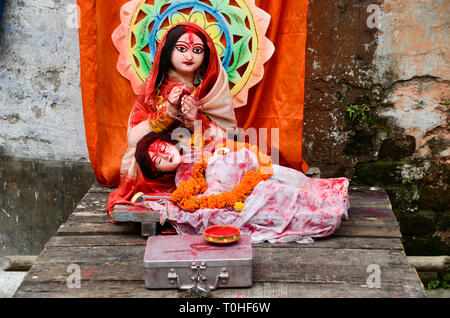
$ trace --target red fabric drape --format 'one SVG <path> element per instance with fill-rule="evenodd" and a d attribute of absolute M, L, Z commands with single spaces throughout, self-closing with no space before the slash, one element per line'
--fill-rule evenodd
<path fill-rule="evenodd" d="M 136 97 L 128 80 L 120 75 L 116 68 L 119 54 L 111 39 L 111 34 L 120 23 L 119 10 L 128 0 L 109 1 L 105 0 L 77 0 L 81 12 L 79 33 L 81 68 L 81 85 L 86 136 L 90 161 L 98 182 L 105 186 L 116 186 L 119 181 L 119 171 L 122 157 L 126 149 L 127 142 L 126 137 L 128 118 Z M 276 51 L 272 58 L 266 63 L 264 79 L 250 90 L 248 104 L 236 110 L 239 127 L 267 128 L 270 133 L 270 128 L 279 128 L 280 140 L 280 163 L 303 171 L 307 170 L 307 165 L 302 159 L 302 138 L 305 61 L 307 0 L 284 0 L 278 1 L 256 0 L 256 5 L 273 16 L 266 36 L 275 44 Z"/>

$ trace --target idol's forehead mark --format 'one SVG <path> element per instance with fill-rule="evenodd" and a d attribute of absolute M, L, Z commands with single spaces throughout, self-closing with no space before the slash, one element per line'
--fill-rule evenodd
<path fill-rule="evenodd" d="M 191 32 L 189 32 L 188 35 L 190 44 L 193 45 L 194 43 L 193 33 Z"/>
<path fill-rule="evenodd" d="M 187 45 L 187 46 L 192 45 L 204 47 L 203 43 L 200 42 L 190 43 L 180 40 L 176 42 L 178 43 L 177 44 L 181 43 Z"/>
<path fill-rule="evenodd" d="M 190 42 L 187 44 L 194 45 L 195 43 L 195 42 L 197 39 L 201 41 L 201 39 L 196 34 L 191 31 L 189 31 L 185 33 L 180 37 L 180 39 L 183 38 L 183 40 L 186 40 Z"/>

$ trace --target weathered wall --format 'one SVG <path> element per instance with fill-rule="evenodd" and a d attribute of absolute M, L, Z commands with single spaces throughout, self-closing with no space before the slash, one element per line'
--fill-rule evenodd
<path fill-rule="evenodd" d="M 49 0 L 13 0 L 5 3 L 0 35 L 0 154 L 26 158 L 80 161 L 87 161 L 88 156 L 85 138 L 80 85 L 78 35 L 76 24 L 76 0 L 55 1 Z"/>
<path fill-rule="evenodd" d="M 449 0 L 309 0 L 307 42 L 304 126 L 304 157 L 310 165 L 320 167 L 323 177 L 344 176 L 352 178 L 352 182 L 383 186 L 388 191 L 410 254 L 449 254 L 449 133 L 448 129 L 449 95 Z M 20 0 L 6 3 L 0 35 L 0 153 L 29 158 L 86 161 L 88 157 L 85 142 L 79 81 L 79 63 L 77 30 L 74 26 L 74 1 Z M 376 7 L 382 13 L 377 22 Z"/>
<path fill-rule="evenodd" d="M 389 193 L 394 210 L 400 223 L 406 249 L 409 254 L 427 255 L 450 254 L 450 218 L 449 165 L 450 145 L 448 121 L 450 97 L 449 43 L 450 39 L 448 17 L 450 10 L 450 2 L 443 0 L 424 1 L 420 0 L 384 0 L 352 1 L 310 0 L 308 16 L 308 30 L 304 138 L 304 157 L 311 166 L 320 166 L 323 177 L 346 175 L 352 182 L 383 186 Z M 379 21 L 373 20 L 375 12 L 368 5 L 377 5 L 381 13 Z"/>
<path fill-rule="evenodd" d="M 9 0 L 5 4 L 0 30 L 0 260 L 2 255 L 21 254 L 38 254 L 44 245 L 70 213 L 94 181 L 93 173 L 89 163 L 85 138 L 80 86 L 78 32 L 76 25 L 76 0 L 55 1 L 45 0 Z"/>
<path fill-rule="evenodd" d="M 72 212 L 94 181 L 94 177 L 89 163 L 64 161 L 20 159 L 0 156 L 0 257 L 6 255 L 18 255 L 22 254 L 33 255 L 39 254 L 45 244 Z"/>

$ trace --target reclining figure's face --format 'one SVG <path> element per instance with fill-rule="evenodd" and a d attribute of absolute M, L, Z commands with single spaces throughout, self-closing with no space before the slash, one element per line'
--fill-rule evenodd
<path fill-rule="evenodd" d="M 200 68 L 203 62 L 205 54 L 205 50 L 204 45 L 202 41 L 196 34 L 190 32 L 184 34 L 179 38 L 174 47 L 172 53 L 171 58 L 171 62 L 173 67 L 176 72 L 182 75 L 191 74 L 196 71 Z"/>
<path fill-rule="evenodd" d="M 179 152 L 175 145 L 168 142 L 164 141 L 158 139 L 150 145 L 148 152 L 154 166 L 156 170 L 163 172 L 168 172 L 175 171 L 179 166 L 181 161 L 181 157 Z"/>

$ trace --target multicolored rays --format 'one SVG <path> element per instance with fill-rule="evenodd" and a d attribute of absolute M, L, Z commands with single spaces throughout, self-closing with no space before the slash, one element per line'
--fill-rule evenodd
<path fill-rule="evenodd" d="M 261 80 L 264 72 L 263 65 L 272 55 L 274 51 L 273 45 L 265 36 L 270 20 L 270 15 L 255 6 L 254 0 L 134 0 L 125 4 L 121 9 L 121 24 L 114 32 L 112 36 L 115 45 L 121 54 L 118 64 L 118 71 L 132 82 L 133 90 L 137 93 L 150 72 L 156 50 L 157 44 L 171 26 L 180 22 L 189 22 L 197 24 L 209 34 L 215 44 L 216 48 L 229 79 L 234 106 L 238 107 L 247 104 L 248 89 Z"/>

